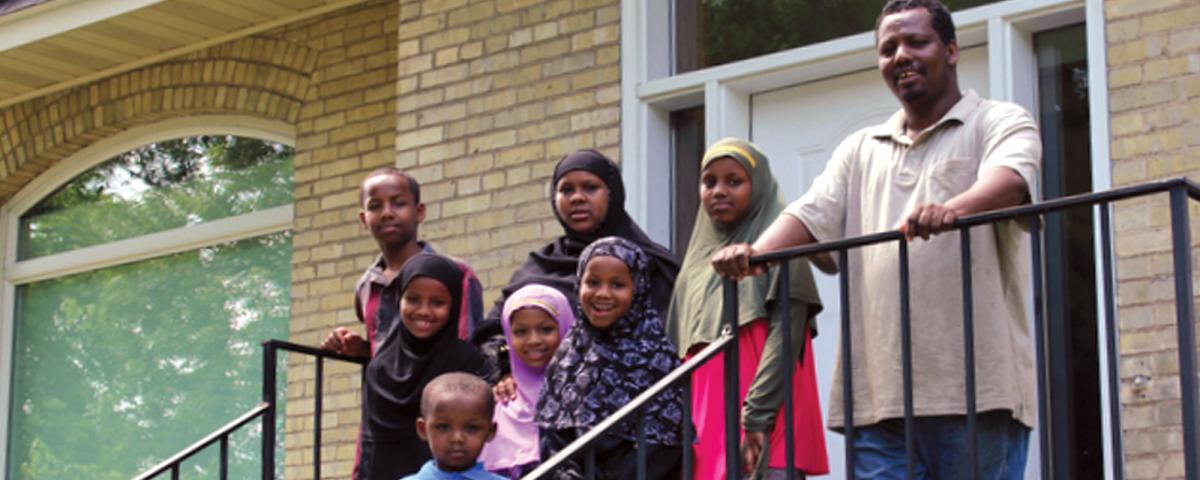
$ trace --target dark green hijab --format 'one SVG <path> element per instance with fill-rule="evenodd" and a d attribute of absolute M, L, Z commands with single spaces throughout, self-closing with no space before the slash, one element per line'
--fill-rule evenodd
<path fill-rule="evenodd" d="M 668 334 L 683 357 L 694 345 L 710 343 L 719 337 L 721 329 L 722 297 L 722 281 L 711 265 L 710 259 L 720 249 L 731 244 L 753 243 L 784 210 L 778 184 L 772 174 L 766 156 L 754 145 L 742 139 L 728 138 L 714 144 L 706 151 L 701 163 L 701 170 L 720 158 L 733 158 L 742 166 L 750 180 L 751 194 L 747 215 L 736 225 L 726 229 L 714 223 L 701 206 L 696 218 L 684 261 L 673 292 L 666 320 Z M 774 307 L 780 266 L 770 268 L 767 274 L 740 280 L 738 287 L 738 324 L 743 325 L 760 318 L 770 318 L 773 325 L 780 321 L 779 312 Z M 808 322 L 815 332 L 815 316 L 822 308 L 809 263 L 805 258 L 789 261 L 791 310 L 793 325 Z M 794 336 L 793 343 L 798 346 L 805 340 Z"/>

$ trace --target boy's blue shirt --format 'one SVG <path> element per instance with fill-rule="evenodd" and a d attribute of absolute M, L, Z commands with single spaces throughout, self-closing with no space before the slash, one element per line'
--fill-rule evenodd
<path fill-rule="evenodd" d="M 468 470 L 460 472 L 448 472 L 440 470 L 437 465 L 436 460 L 428 460 L 417 473 L 404 477 L 400 480 L 508 480 L 505 478 L 486 471 L 482 462 L 478 462 L 475 466 Z"/>

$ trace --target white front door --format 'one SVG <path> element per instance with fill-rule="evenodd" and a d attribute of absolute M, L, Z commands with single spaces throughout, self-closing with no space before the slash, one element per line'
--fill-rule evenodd
<path fill-rule="evenodd" d="M 876 69 L 870 69 L 753 95 L 751 99 L 751 139 L 766 153 L 783 192 L 785 203 L 799 198 L 823 170 L 833 151 L 844 138 L 861 128 L 882 123 L 900 107 Z M 818 273 L 816 280 L 825 309 L 818 317 L 819 334 L 813 344 L 823 414 L 827 415 L 834 367 L 838 357 L 841 310 L 837 277 Z M 983 46 L 962 50 L 958 70 L 960 87 L 987 96 L 987 48 Z M 845 478 L 844 441 L 841 435 L 827 431 L 826 440 L 830 462 L 830 478 Z"/>

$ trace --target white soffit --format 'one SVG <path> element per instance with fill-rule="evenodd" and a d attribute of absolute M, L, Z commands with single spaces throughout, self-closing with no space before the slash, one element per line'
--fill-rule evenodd
<path fill-rule="evenodd" d="M 365 2 L 365 0 L 256 0 L 249 2 L 238 0 L 53 0 L 0 16 L 0 108 L 128 71 L 212 46 Z"/>

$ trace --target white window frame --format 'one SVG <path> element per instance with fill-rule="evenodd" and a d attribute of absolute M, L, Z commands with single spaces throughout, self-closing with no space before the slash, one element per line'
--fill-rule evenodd
<path fill-rule="evenodd" d="M 671 76 L 673 34 L 670 1 L 621 0 L 621 34 L 622 80 L 621 153 L 623 177 L 627 188 L 627 211 L 659 243 L 671 245 L 674 196 L 670 112 L 684 108 L 705 105 L 705 138 L 713 140 L 730 136 L 750 137 L 751 95 L 814 80 L 876 67 L 873 31 Z M 1032 47 L 1032 33 L 1085 21 L 1089 70 L 1093 188 L 1098 191 L 1112 188 L 1109 148 L 1109 119 L 1105 23 L 1102 0 L 1007 0 L 953 13 L 958 40 L 962 48 L 986 44 L 989 51 L 989 98 L 1015 102 L 1037 114 L 1037 64 Z M 1110 421 L 1107 408 L 1100 409 L 1106 459 L 1111 456 Z M 1101 371 L 1101 405 L 1108 405 L 1108 383 L 1117 381 Z M 1098 297 L 1099 342 L 1106 342 L 1102 300 Z M 1103 292 L 1101 262 L 1097 262 L 1097 292 Z M 1107 362 L 1106 348 L 1099 348 L 1101 363 Z M 1096 225 L 1097 253 L 1101 233 Z M 1113 478 L 1106 464 L 1106 478 Z"/>
<path fill-rule="evenodd" d="M 0 465 L 7 471 L 12 362 L 16 286 L 81 272 L 94 270 L 287 230 L 293 227 L 293 205 L 289 204 L 190 226 L 163 231 L 17 262 L 17 247 L 20 217 L 44 198 L 82 173 L 122 153 L 154 142 L 197 135 L 226 134 L 257 138 L 289 145 L 295 145 L 295 127 L 287 123 L 241 116 L 207 115 L 168 120 L 129 129 L 84 148 L 60 162 L 30 182 L 0 208 L 0 250 L 5 254 L 0 269 L 0 430 L 4 448 L 0 448 Z"/>

